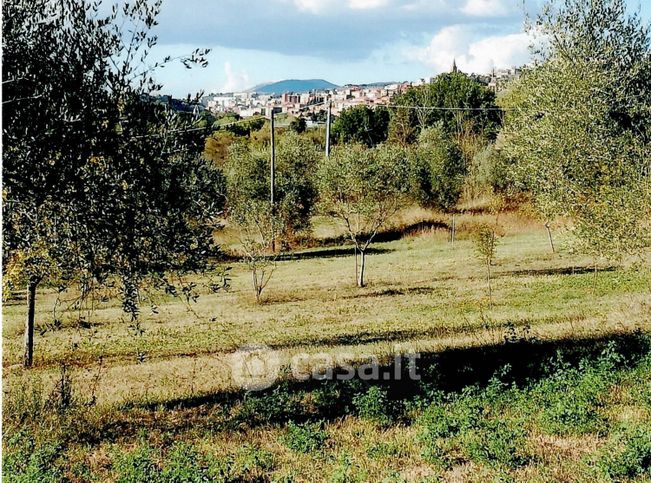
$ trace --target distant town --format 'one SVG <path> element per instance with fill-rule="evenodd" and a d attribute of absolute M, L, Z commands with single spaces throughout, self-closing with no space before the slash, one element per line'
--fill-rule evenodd
<path fill-rule="evenodd" d="M 361 105 L 372 107 L 389 105 L 394 96 L 400 94 L 410 87 L 431 83 L 435 77 L 428 77 L 409 82 L 382 82 L 373 84 L 347 85 L 340 87 L 323 80 L 296 81 L 283 81 L 256 87 L 247 91 L 226 93 L 213 93 L 202 96 L 194 106 L 194 110 L 206 110 L 215 115 L 235 114 L 242 118 L 257 116 L 269 117 L 273 113 L 306 118 L 307 127 L 318 124 L 322 113 L 326 108 L 326 104 L 331 103 L 332 114 L 336 116 L 345 109 Z M 521 72 L 521 67 L 495 70 L 487 75 L 471 74 L 470 77 L 498 93 L 512 80 L 518 78 Z M 451 70 L 457 72 L 456 62 Z"/>

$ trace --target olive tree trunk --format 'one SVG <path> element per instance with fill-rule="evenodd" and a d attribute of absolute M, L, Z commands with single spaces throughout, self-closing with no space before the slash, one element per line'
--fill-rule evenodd
<path fill-rule="evenodd" d="M 364 249 L 365 250 L 360 249 L 360 258 L 359 273 L 357 281 L 357 286 L 361 288 L 365 286 L 364 276 L 365 274 L 365 262 L 366 250 Z"/>
<path fill-rule="evenodd" d="M 547 222 L 545 224 L 546 231 L 547 229 L 548 238 L 552 252 L 553 253 L 555 253 L 555 248 L 552 235 L 550 224 L 551 223 Z"/>

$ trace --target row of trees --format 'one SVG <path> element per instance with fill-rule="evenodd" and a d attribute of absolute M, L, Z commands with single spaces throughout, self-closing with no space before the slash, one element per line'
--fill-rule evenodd
<path fill-rule="evenodd" d="M 333 134 L 341 146 L 314 171 L 322 211 L 341 219 L 362 258 L 357 284 L 363 285 L 364 254 L 375 232 L 405 200 L 446 210 L 454 207 L 464 187 L 469 198 L 477 192 L 473 183 L 479 183 L 502 196 L 530 199 L 548 228 L 552 248 L 550 222 L 561 216 L 573 222 L 574 249 L 611 260 L 648 248 L 651 241 L 650 139 L 651 71 L 649 29 L 636 14 L 629 14 L 625 0 L 559 0 L 550 2 L 531 28 L 542 39 L 534 48 L 535 61 L 499 100 L 487 89 L 460 72 L 440 75 L 433 84 L 410 89 L 395 98 L 391 108 L 370 109 L 362 106 L 344 111 L 334 124 Z"/>
<path fill-rule="evenodd" d="M 274 200 L 272 205 L 268 148 L 255 147 L 245 142 L 236 143 L 231 148 L 225 164 L 227 210 L 230 219 L 242 232 L 242 245 L 252 269 L 255 292 L 258 299 L 273 267 L 273 254 L 296 235 L 309 229 L 312 216 L 317 212 L 340 219 L 360 257 L 357 284 L 364 287 L 365 257 L 369 246 L 377 234 L 398 210 L 412 202 L 445 210 L 454 206 L 460 197 L 465 168 L 460 151 L 446 136 L 441 127 L 423 129 L 418 145 L 410 147 L 387 144 L 372 148 L 359 144 L 338 145 L 327 159 L 312 142 L 294 133 L 286 133 L 277 145 Z"/>

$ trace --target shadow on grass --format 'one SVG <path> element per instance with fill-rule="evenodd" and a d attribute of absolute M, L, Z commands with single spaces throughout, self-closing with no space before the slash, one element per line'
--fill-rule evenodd
<path fill-rule="evenodd" d="M 573 267 L 544 268 L 538 269 L 519 269 L 500 272 L 496 276 L 540 276 L 569 275 L 573 275 L 594 274 L 594 267 L 586 266 Z M 611 272 L 616 271 L 616 267 L 606 267 L 604 268 L 599 268 L 597 273 L 606 272 Z"/>
<path fill-rule="evenodd" d="M 303 260 L 322 258 L 326 258 L 353 257 L 354 253 L 352 245 L 348 247 L 340 247 L 325 249 L 317 249 L 305 251 L 291 252 L 284 254 L 278 257 L 278 261 Z M 371 246 L 367 250 L 367 255 L 374 255 L 390 253 L 395 250 L 384 248 L 380 248 Z"/>
<path fill-rule="evenodd" d="M 428 219 L 402 226 L 389 228 L 380 232 L 374 237 L 373 243 L 384 243 L 398 240 L 423 233 L 442 229 L 447 230 L 451 229 L 448 224 L 437 219 Z M 319 247 L 338 246 L 350 242 L 349 235 L 340 235 L 335 237 L 328 237 L 320 239 L 313 239 L 306 242 L 309 247 Z"/>
<path fill-rule="evenodd" d="M 146 428 L 167 433 L 172 433 L 203 428 L 208 431 L 236 431 L 243 428 L 282 423 L 287 421 L 332 420 L 353 413 L 354 397 L 365 394 L 370 386 L 379 386 L 385 390 L 390 402 L 409 401 L 433 389 L 446 392 L 457 391 L 472 385 L 484 386 L 498 371 L 507 366 L 511 368 L 502 382 L 521 384 L 545 377 L 547 362 L 559 354 L 570 364 L 575 365 L 584 358 L 597 358 L 610 343 L 630 361 L 636 361 L 649 352 L 649 339 L 640 333 L 593 338 L 569 339 L 542 342 L 534 339 L 507 339 L 502 343 L 478 347 L 446 350 L 442 352 L 421 354 L 417 362 L 417 371 L 422 380 L 410 379 L 405 363 L 396 368 L 396 363 L 380 366 L 380 381 L 367 381 L 358 379 L 346 380 L 312 380 L 300 382 L 286 378 L 272 388 L 259 392 L 231 391 L 148 404 L 134 404 L 124 407 L 112 421 L 92 433 L 101 435 L 102 440 L 113 440 L 128 437 Z M 351 339 L 341 342 L 356 343 L 360 341 Z M 383 374 L 392 374 L 391 378 L 384 379 Z"/>

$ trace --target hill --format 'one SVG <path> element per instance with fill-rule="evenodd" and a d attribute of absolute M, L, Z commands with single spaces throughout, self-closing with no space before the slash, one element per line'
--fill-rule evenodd
<path fill-rule="evenodd" d="M 249 90 L 252 92 L 256 92 L 262 94 L 280 94 L 288 92 L 303 93 L 315 90 L 323 90 L 336 88 L 336 85 L 322 79 L 312 79 L 304 80 L 293 79 L 289 80 L 285 80 L 272 83 L 258 85 Z"/>

